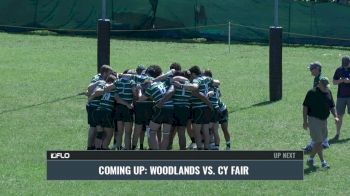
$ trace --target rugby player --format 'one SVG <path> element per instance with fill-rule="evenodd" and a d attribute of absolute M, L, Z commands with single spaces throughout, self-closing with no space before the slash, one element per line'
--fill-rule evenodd
<path fill-rule="evenodd" d="M 168 146 L 169 138 L 170 131 L 173 119 L 173 104 L 172 100 L 168 100 L 170 101 L 165 102 L 163 108 L 154 107 L 152 118 L 149 126 L 150 130 L 150 134 L 149 138 L 150 148 L 152 150 L 156 150 L 160 147 L 161 150 L 166 150 Z M 162 82 L 157 81 L 153 81 L 147 89 L 146 89 L 144 94 L 139 97 L 139 101 L 144 101 L 150 99 L 154 101 L 157 104 L 167 91 L 165 84 Z M 157 65 L 152 65 L 148 68 L 147 72 L 151 77 L 156 78 L 161 75 L 162 69 Z M 159 129 L 163 124 L 163 136 L 161 142 L 157 141 L 156 134 Z"/>
<path fill-rule="evenodd" d="M 93 114 L 96 109 L 99 105 L 99 98 L 102 98 L 100 97 L 96 97 L 96 98 L 91 100 L 87 102 L 86 107 L 87 114 L 88 118 L 89 129 L 88 131 L 87 150 L 94 150 L 95 148 L 96 127 L 96 122 L 94 121 Z M 103 65 L 100 69 L 100 73 L 96 75 L 92 78 L 90 83 L 86 91 L 86 96 L 90 96 L 98 85 L 102 85 L 102 84 L 113 71 L 111 67 L 107 65 Z"/>
<path fill-rule="evenodd" d="M 110 142 L 113 135 L 114 129 L 114 124 L 112 114 L 113 116 L 114 102 L 114 98 L 115 92 L 105 92 L 99 102 L 99 106 L 97 108 L 94 112 L 94 117 L 96 121 L 96 125 L 97 130 L 95 146 L 96 146 L 96 150 L 109 150 L 108 146 Z M 103 92 L 103 86 L 99 86 L 89 98 L 89 100 L 90 100 L 94 99 L 97 95 L 98 98 Z M 106 80 L 107 84 L 112 84 L 116 79 L 115 75 L 110 75 Z M 104 133 L 105 137 L 103 138 Z"/>
<path fill-rule="evenodd" d="M 192 120 L 193 118 L 192 127 L 195 134 L 195 138 L 198 150 L 209 150 L 209 128 L 210 116 L 212 107 L 211 103 L 207 104 L 197 96 L 193 94 L 192 99 Z M 198 66 L 194 66 L 189 69 L 191 76 L 192 83 L 182 84 L 175 80 L 173 84 L 177 87 L 184 88 L 188 90 L 192 91 L 192 93 L 198 92 L 198 94 L 201 93 L 204 95 L 207 95 L 210 85 L 218 86 L 221 83 L 217 80 L 214 80 L 211 78 L 201 75 L 201 71 Z M 202 147 L 202 137 L 201 130 L 204 137 L 204 147 Z"/>

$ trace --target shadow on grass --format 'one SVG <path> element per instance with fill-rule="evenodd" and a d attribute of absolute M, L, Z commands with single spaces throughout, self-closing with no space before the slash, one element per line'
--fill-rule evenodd
<path fill-rule="evenodd" d="M 235 112 L 247 110 L 252 108 L 257 107 L 268 105 L 276 102 L 270 101 L 264 101 L 259 103 L 258 103 L 248 106 L 236 109 L 235 109 L 228 113 L 233 113 Z"/>
<path fill-rule="evenodd" d="M 53 100 L 47 101 L 40 103 L 30 105 L 21 107 L 20 108 L 16 108 L 2 111 L 1 110 L 0 115 L 4 114 L 18 111 L 26 109 L 35 107 L 47 104 L 49 104 L 65 100 L 69 99 L 83 95 L 85 94 L 83 93 L 84 92 L 73 95 L 61 98 L 58 98 Z"/>
<path fill-rule="evenodd" d="M 316 172 L 318 169 L 318 167 L 309 167 L 305 169 L 304 170 L 304 174 L 307 175 L 313 172 Z"/>
<path fill-rule="evenodd" d="M 336 140 L 334 138 L 329 140 L 329 144 L 340 144 L 345 143 L 350 141 L 350 138 L 343 139 L 337 140 Z"/>

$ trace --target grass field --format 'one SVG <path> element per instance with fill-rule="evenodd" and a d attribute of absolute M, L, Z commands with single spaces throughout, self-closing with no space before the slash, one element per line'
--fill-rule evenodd
<path fill-rule="evenodd" d="M 165 195 L 262 195 L 307 195 L 311 194 L 350 195 L 349 183 L 350 179 L 350 117 L 345 117 L 340 142 L 333 144 L 325 152 L 325 158 L 332 167 L 326 171 L 319 168 L 315 171 L 305 170 L 305 179 L 301 181 L 46 181 L 46 150 L 84 150 L 86 146 L 87 128 L 85 106 L 86 98 L 77 94 L 83 91 L 96 71 L 96 39 L 80 37 L 30 35 L 0 33 L 0 84 L 1 88 L 0 105 L 0 195 Z M 312 61 L 319 60 L 323 65 L 323 71 L 330 79 L 339 63 L 341 55 L 350 54 L 349 48 L 330 48 L 291 46 L 283 48 L 283 99 L 279 102 L 268 104 L 268 46 L 256 45 L 232 44 L 230 54 L 226 45 L 221 43 L 179 43 L 160 41 L 145 41 L 112 39 L 111 44 L 111 65 L 118 71 L 135 67 L 139 64 L 160 64 L 165 71 L 173 61 L 180 62 L 185 69 L 196 64 L 212 70 L 215 78 L 220 79 L 223 100 L 228 106 L 230 113 L 229 129 L 233 137 L 233 150 L 300 150 L 309 140 L 308 132 L 302 129 L 302 102 L 307 91 L 312 85 L 313 79 L 305 66 Z M 335 124 L 329 119 L 329 134 L 332 138 L 335 133 Z M 337 87 L 332 85 L 333 96 L 336 96 Z M 225 145 L 222 138 L 221 149 Z M 320 165 L 318 157 L 316 163 Z"/>

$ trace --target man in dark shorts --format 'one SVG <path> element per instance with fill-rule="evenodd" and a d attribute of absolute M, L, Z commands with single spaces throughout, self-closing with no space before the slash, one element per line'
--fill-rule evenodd
<path fill-rule="evenodd" d="M 117 150 L 123 150 L 122 143 L 122 139 L 125 130 L 125 137 L 124 141 L 125 145 L 125 149 L 130 150 L 131 148 L 131 138 L 133 122 L 134 121 L 133 114 L 133 102 L 135 97 L 137 97 L 136 92 L 136 86 L 134 81 L 130 75 L 133 75 L 132 71 L 126 70 L 123 75 L 119 75 L 119 79 L 112 84 L 106 85 L 104 88 L 104 92 L 109 92 L 113 90 L 116 90 L 115 98 L 117 103 L 114 118 L 117 123 L 118 130 L 116 139 L 116 143 L 115 145 Z"/>
<path fill-rule="evenodd" d="M 114 129 L 114 124 L 112 114 L 113 116 L 114 102 L 115 102 L 114 98 L 115 92 L 108 92 L 103 94 L 101 99 L 100 100 L 99 105 L 95 111 L 94 112 L 94 118 L 96 122 L 97 127 L 96 125 L 97 131 L 95 145 L 97 150 L 108 150 L 109 148 L 109 144 L 113 135 Z M 101 95 L 103 91 L 103 87 L 98 87 L 95 91 L 90 97 L 89 99 L 93 99 L 97 96 L 101 96 Z M 107 84 L 111 84 L 115 81 L 116 77 L 112 75 L 110 75 L 106 80 Z"/>
<path fill-rule="evenodd" d="M 218 121 L 221 126 L 221 128 L 223 132 L 226 143 L 226 150 L 231 150 L 231 138 L 230 134 L 228 130 L 228 120 L 229 120 L 228 116 L 228 112 L 227 107 L 224 102 L 223 103 L 221 99 L 220 98 L 218 103 L 219 107 L 219 114 Z"/>
<path fill-rule="evenodd" d="M 333 83 L 334 85 L 338 85 L 338 89 L 337 96 L 336 107 L 339 117 L 339 122 L 336 127 L 336 134 L 333 139 L 334 140 L 338 140 L 340 135 L 340 132 L 343 120 L 343 117 L 345 113 L 345 109 L 347 108 L 347 113 L 350 114 L 350 58 L 349 56 L 346 56 L 342 57 L 342 65 L 336 69 L 336 70 L 333 77 Z"/>
<path fill-rule="evenodd" d="M 154 107 L 152 119 L 149 126 L 150 130 L 150 134 L 149 138 L 150 148 L 152 150 L 157 150 L 159 147 L 159 143 L 157 140 L 156 133 L 163 124 L 163 135 L 162 139 L 160 143 L 160 150 L 166 150 L 168 146 L 170 130 L 173 122 L 173 104 L 172 100 L 168 100 L 170 101 L 165 102 L 162 108 Z M 146 89 L 145 94 L 139 97 L 139 101 L 144 101 L 149 99 L 153 100 L 157 104 L 161 100 L 167 91 L 165 84 L 161 82 L 152 82 L 150 86 Z M 157 65 L 151 65 L 147 71 L 150 76 L 154 78 L 158 77 L 162 73 L 161 68 Z"/>
<path fill-rule="evenodd" d="M 97 98 L 91 100 L 87 102 L 86 107 L 87 114 L 89 127 L 87 145 L 87 150 L 94 150 L 95 148 L 96 127 L 96 123 L 93 117 L 93 114 L 99 105 L 99 101 L 101 97 L 95 97 Z M 103 65 L 100 69 L 100 73 L 96 75 L 92 78 L 90 83 L 85 94 L 89 97 L 98 86 L 102 86 L 107 78 L 113 71 L 111 67 L 107 65 Z"/>
<path fill-rule="evenodd" d="M 126 150 L 131 150 L 131 138 L 134 118 L 133 113 L 133 105 L 134 97 L 138 95 L 135 94 L 135 81 L 128 77 L 123 77 L 123 76 L 117 80 L 114 84 L 116 91 L 116 96 L 117 104 L 114 117 L 117 122 L 118 129 L 117 136 L 117 142 L 116 140 L 117 149 L 122 149 L 122 144 L 121 146 L 123 134 L 125 131 L 125 135 L 124 142 Z"/>
<path fill-rule="evenodd" d="M 198 151 L 199 150 L 209 150 L 209 128 L 211 109 L 210 110 L 211 103 L 206 103 L 201 99 L 197 96 L 193 96 L 191 100 L 192 104 L 192 118 L 193 120 L 192 125 L 195 136 Z M 174 84 L 177 87 L 184 88 L 191 91 L 192 93 L 197 92 L 198 94 L 201 93 L 206 96 L 208 92 L 208 87 L 213 84 L 214 85 L 218 85 L 220 81 L 214 81 L 211 77 L 202 76 L 200 68 L 198 66 L 194 66 L 189 69 L 191 74 L 192 84 L 178 84 L 179 81 L 175 81 Z M 201 132 L 203 133 L 204 139 L 204 147 L 202 147 L 202 136 Z"/>
<path fill-rule="evenodd" d="M 138 140 L 140 139 L 140 150 L 144 150 L 144 137 L 146 129 L 149 125 L 151 118 L 152 118 L 153 108 L 154 105 L 152 100 L 140 101 L 136 100 L 134 104 L 135 117 L 135 121 L 134 130 L 132 141 L 132 149 L 135 150 L 138 144 Z M 138 93 L 144 94 L 150 83 L 150 82 L 153 78 L 148 75 L 143 65 L 139 65 L 136 70 L 137 74 L 135 75 L 134 76 L 134 80 L 140 91 Z"/>
<path fill-rule="evenodd" d="M 165 96 L 160 100 L 156 106 L 159 107 L 163 107 L 163 103 L 172 98 L 174 106 L 174 116 L 173 114 L 174 119 L 172 129 L 175 133 L 178 132 L 178 134 L 180 150 L 186 150 L 186 135 L 185 133 L 188 120 L 190 117 L 190 100 L 192 95 L 191 91 L 187 90 L 183 88 L 175 87 L 177 88 L 171 87 L 167 92 Z M 174 73 L 174 77 L 183 77 L 184 80 L 186 80 L 185 75 L 183 72 L 177 71 Z M 172 149 L 172 145 L 172 141 L 175 135 L 176 134 L 171 134 L 170 139 L 169 146 L 171 146 L 171 148 L 168 147 L 168 149 Z M 182 84 L 184 84 L 189 83 L 189 79 L 187 81 Z M 167 94 L 169 93 L 169 97 L 167 97 L 168 95 Z"/>
<path fill-rule="evenodd" d="M 207 96 L 213 107 L 213 109 L 211 113 L 209 128 L 210 136 L 210 150 L 219 150 L 220 138 L 218 132 L 218 127 L 219 109 L 219 105 L 218 105 L 220 94 L 219 88 L 211 85 L 209 87 L 209 91 L 207 94 Z M 208 69 L 204 71 L 203 74 L 204 75 L 208 77 L 213 78 L 211 70 Z"/>
<path fill-rule="evenodd" d="M 329 82 L 327 77 L 321 77 L 318 86 L 308 91 L 308 92 L 303 103 L 303 127 L 306 131 L 309 127 L 311 139 L 315 142 L 314 146 L 306 163 L 311 167 L 315 166 L 314 165 L 314 157 L 317 153 L 321 161 L 321 166 L 324 168 L 329 168 L 328 163 L 324 160 L 323 156 L 323 152 L 322 143 L 323 139 L 327 137 L 327 119 L 329 116 L 330 112 L 333 114 L 336 124 L 339 122 L 332 95 L 331 91 L 329 89 Z"/>

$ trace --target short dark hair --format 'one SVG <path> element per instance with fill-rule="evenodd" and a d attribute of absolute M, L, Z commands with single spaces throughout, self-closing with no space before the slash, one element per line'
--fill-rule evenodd
<path fill-rule="evenodd" d="M 138 67 L 137 65 L 136 72 L 138 75 L 142 74 L 142 73 L 145 69 L 144 65 L 139 65 Z"/>
<path fill-rule="evenodd" d="M 108 65 L 104 65 L 100 67 L 100 72 L 101 74 L 106 73 L 109 71 L 113 71 L 112 67 Z"/>
<path fill-rule="evenodd" d="M 177 71 L 181 71 L 181 65 L 179 63 L 175 62 L 170 65 L 170 69 L 175 69 Z"/>
<path fill-rule="evenodd" d="M 128 73 L 130 69 L 127 69 L 123 71 L 123 74 L 127 74 Z"/>
<path fill-rule="evenodd" d="M 107 77 L 106 82 L 108 83 L 112 83 L 116 80 L 116 76 L 115 76 L 112 74 L 111 74 Z"/>
<path fill-rule="evenodd" d="M 309 67 L 310 71 L 316 68 L 319 68 L 320 73 L 322 70 L 322 66 L 320 62 L 316 61 L 312 63 L 310 63 Z"/>
<path fill-rule="evenodd" d="M 184 76 L 185 77 L 188 79 L 192 78 L 191 77 L 191 72 L 189 70 L 185 70 L 184 72 L 183 70 Z"/>
<path fill-rule="evenodd" d="M 205 71 L 204 69 L 203 75 L 206 76 L 211 77 L 212 79 L 212 74 L 211 70 L 207 69 Z"/>
<path fill-rule="evenodd" d="M 192 66 L 189 70 L 191 74 L 201 75 L 201 71 L 199 67 L 200 66 L 194 65 L 196 66 Z"/>
<path fill-rule="evenodd" d="M 154 78 L 155 78 L 161 75 L 162 71 L 163 70 L 159 67 L 161 66 L 155 65 L 151 65 L 147 68 L 146 73 L 146 74 Z"/>
<path fill-rule="evenodd" d="M 350 62 L 350 57 L 348 56 L 343 56 L 342 59 L 342 64 L 343 68 L 344 66 L 348 66 Z"/>

